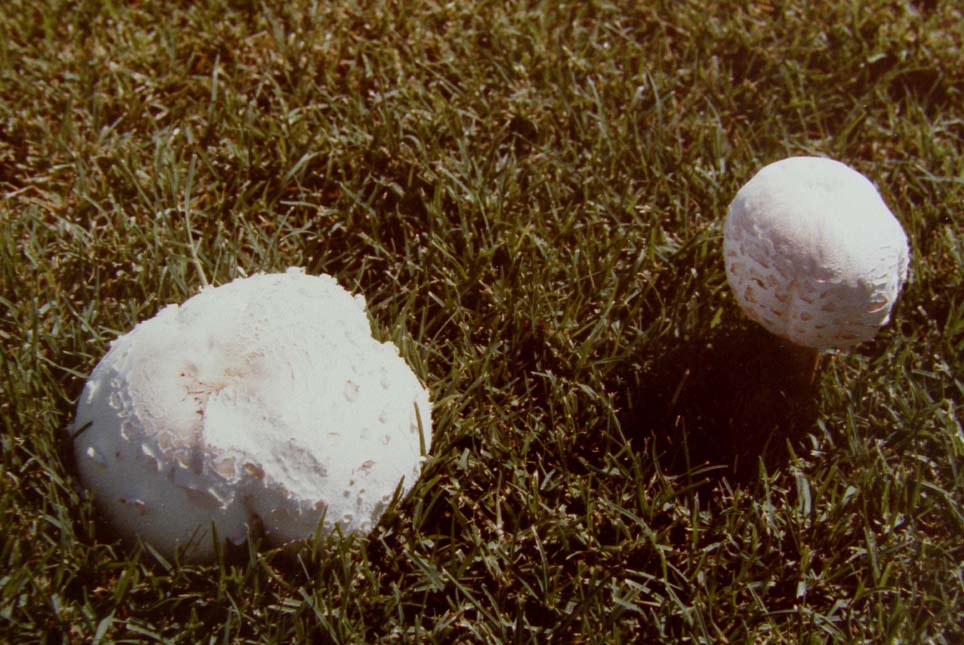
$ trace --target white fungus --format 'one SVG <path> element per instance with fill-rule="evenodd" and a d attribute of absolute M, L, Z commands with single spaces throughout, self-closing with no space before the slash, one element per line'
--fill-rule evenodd
<path fill-rule="evenodd" d="M 375 525 L 399 486 L 405 494 L 418 478 L 423 454 L 431 442 L 431 407 L 428 394 L 393 345 L 373 339 L 362 296 L 353 296 L 329 276 L 310 276 L 295 268 L 280 274 L 260 274 L 202 291 L 179 306 L 171 305 L 116 340 L 85 383 L 72 429 L 80 479 L 92 491 L 97 504 L 121 535 L 140 538 L 168 557 L 181 545 L 188 560 L 209 560 L 214 554 L 213 526 L 219 539 L 242 543 L 256 526 L 273 545 L 311 537 L 323 518 L 323 531 L 368 532 Z"/>
<path fill-rule="evenodd" d="M 727 279 L 742 310 L 770 332 L 802 346 L 814 348 L 846 348 L 871 339 L 889 319 L 890 311 L 907 276 L 909 250 L 905 233 L 871 182 L 862 174 L 835 160 L 813 157 L 792 157 L 765 166 L 739 191 L 730 205 L 724 228 L 724 250 Z"/>

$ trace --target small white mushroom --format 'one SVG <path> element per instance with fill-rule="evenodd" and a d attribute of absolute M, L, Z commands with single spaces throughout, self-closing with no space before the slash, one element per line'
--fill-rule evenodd
<path fill-rule="evenodd" d="M 179 306 L 171 305 L 118 339 L 90 375 L 79 401 L 72 430 L 80 477 L 112 525 L 125 537 L 139 537 L 168 557 L 181 545 L 188 560 L 209 560 L 214 552 L 211 526 L 220 539 L 244 542 L 250 527 L 262 526 L 268 543 L 280 544 L 311 537 L 324 517 L 323 530 L 367 531 L 376 523 L 399 484 L 405 494 L 418 478 L 423 457 L 420 446 L 431 445 L 431 406 L 427 392 L 391 343 L 381 343 L 372 338 L 363 297 L 350 295 L 329 276 L 310 276 L 296 268 L 281 274 L 261 274 L 202 291 Z"/>
<path fill-rule="evenodd" d="M 907 276 L 909 251 L 906 234 L 871 182 L 860 173 L 837 161 L 814 157 L 793 157 L 773 163 L 760 170 L 733 198 L 724 227 L 724 253 L 727 278 L 737 300 L 748 316 L 772 333 L 803 346 L 813 348 L 846 348 L 871 339 L 889 319 L 890 311 Z"/>

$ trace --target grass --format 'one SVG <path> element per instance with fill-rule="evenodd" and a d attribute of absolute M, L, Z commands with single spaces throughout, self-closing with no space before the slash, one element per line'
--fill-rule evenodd
<path fill-rule="evenodd" d="M 677 642 L 959 642 L 964 624 L 964 233 L 960 211 L 964 196 L 964 14 L 951 2 L 784 3 L 486 2 L 145 2 L 7 0 L 0 9 L 0 324 L 2 369 L 0 639 L 10 642 Z M 321 539 L 295 552 L 247 550 L 206 566 L 171 563 L 111 538 L 77 484 L 65 430 L 87 374 L 117 335 L 202 286 L 288 266 L 329 273 L 368 298 L 376 333 L 395 341 L 433 394 L 435 439 L 422 480 L 367 538 Z M 733 193 L 763 164 L 791 154 L 821 154 L 842 160 L 872 177 L 907 230 L 912 246 L 912 275 L 890 323 L 873 342 L 825 361 L 815 382 L 808 381 L 793 350 L 749 324 L 727 290 L 721 254 L 721 222 Z"/>

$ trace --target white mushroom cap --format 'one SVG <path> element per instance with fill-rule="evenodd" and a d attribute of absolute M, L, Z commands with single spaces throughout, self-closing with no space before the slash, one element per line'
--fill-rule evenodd
<path fill-rule="evenodd" d="M 745 314 L 772 333 L 803 346 L 815 348 L 846 348 L 871 339 L 889 319 L 890 311 L 907 276 L 909 254 L 907 236 L 868 178 L 838 161 L 813 157 L 793 157 L 773 163 L 760 170 L 737 194 L 729 208 L 724 227 L 724 250 L 727 279 Z"/>
<path fill-rule="evenodd" d="M 311 537 L 324 516 L 324 529 L 366 532 L 376 523 L 399 485 L 407 493 L 419 476 L 422 443 L 427 450 L 431 440 L 431 410 L 429 396 L 392 344 L 373 340 L 363 297 L 350 295 L 329 276 L 310 276 L 296 268 L 281 274 L 261 274 L 204 290 L 179 306 L 171 305 L 116 340 L 89 377 L 79 401 L 72 432 L 79 432 L 74 443 L 80 477 L 115 528 L 126 537 L 138 536 L 166 556 L 185 544 L 187 559 L 204 560 L 213 557 L 212 523 L 219 538 L 243 543 L 252 524 L 262 525 L 268 543 L 279 544 Z"/>

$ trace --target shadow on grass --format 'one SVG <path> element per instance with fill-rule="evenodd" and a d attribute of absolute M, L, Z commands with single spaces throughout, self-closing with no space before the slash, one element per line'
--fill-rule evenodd
<path fill-rule="evenodd" d="M 635 441 L 654 440 L 664 468 L 675 474 L 683 474 L 701 466 L 724 466 L 714 472 L 737 482 L 753 479 L 758 471 L 758 461 L 761 457 L 769 470 L 779 467 L 788 458 L 787 443 L 795 444 L 814 424 L 817 412 L 816 381 L 813 375 L 815 352 L 777 338 L 755 325 L 718 333 L 698 343 L 687 343 L 652 354 L 645 361 L 647 366 L 621 401 L 621 423 L 627 435 Z"/>

